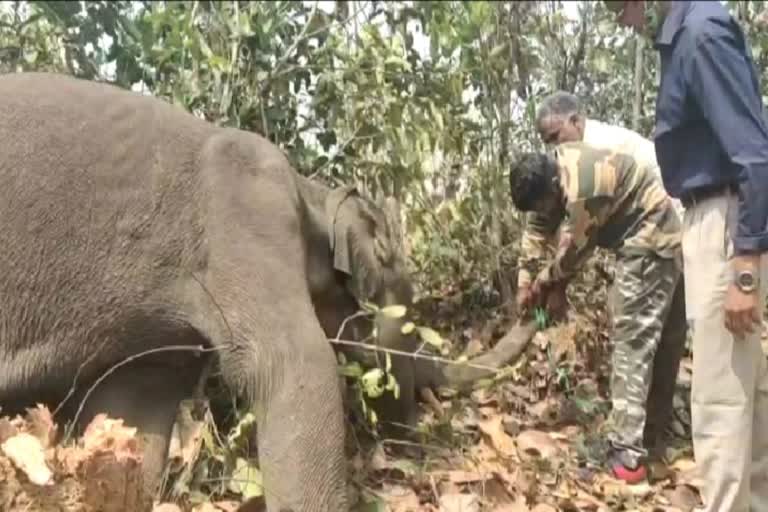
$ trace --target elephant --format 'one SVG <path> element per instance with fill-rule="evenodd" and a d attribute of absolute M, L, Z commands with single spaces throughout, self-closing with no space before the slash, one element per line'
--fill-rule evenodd
<path fill-rule="evenodd" d="M 101 411 L 137 427 L 146 448 L 142 466 L 147 492 L 154 492 L 159 482 L 179 401 L 192 394 L 210 358 L 215 360 L 228 387 L 244 399 L 257 418 L 257 444 L 268 511 L 323 512 L 347 510 L 341 380 L 329 337 L 361 335 L 359 321 L 345 322 L 363 303 L 412 305 L 413 291 L 405 263 L 395 201 L 376 203 L 352 186 L 328 187 L 298 174 L 278 147 L 257 133 L 218 126 L 157 98 L 61 74 L 24 72 L 0 76 L 0 219 L 0 406 L 5 414 L 36 402 L 63 405 L 61 414 L 81 426 Z M 403 395 L 383 406 L 393 423 L 414 424 L 417 387 L 478 378 L 398 355 L 391 367 Z M 419 344 L 401 331 L 407 316 L 397 320 L 379 314 L 375 319 L 382 346 L 413 352 Z M 346 352 L 365 360 L 352 346 Z M 509 355 L 498 352 L 496 362 Z"/>

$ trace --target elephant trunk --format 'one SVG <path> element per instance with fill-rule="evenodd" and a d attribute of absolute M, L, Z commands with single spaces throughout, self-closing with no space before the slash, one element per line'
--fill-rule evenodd
<path fill-rule="evenodd" d="M 521 323 L 517 323 L 491 350 L 471 359 L 465 364 L 455 364 L 448 365 L 435 361 L 425 361 L 416 372 L 416 388 L 445 386 L 462 391 L 471 388 L 477 381 L 494 377 L 500 368 L 514 360 L 521 355 L 537 330 L 535 321 L 531 320 Z"/>
<path fill-rule="evenodd" d="M 407 430 L 417 422 L 418 410 L 416 403 L 416 377 L 415 368 L 410 357 L 400 354 L 379 354 L 377 356 L 381 367 L 385 357 L 390 357 L 391 365 L 389 371 L 398 384 L 398 396 L 387 393 L 377 400 L 385 418 L 390 425 L 390 433 L 397 438 L 407 434 Z M 380 312 L 376 315 L 375 322 L 377 333 L 377 344 L 382 348 L 411 353 L 416 351 L 418 345 L 413 336 L 406 335 L 402 331 L 403 327 L 408 320 L 408 315 L 396 318 Z M 399 287 L 389 287 L 377 305 L 382 308 L 395 305 L 405 306 L 408 312 L 412 305 L 412 294 L 408 283 L 401 282 Z"/>

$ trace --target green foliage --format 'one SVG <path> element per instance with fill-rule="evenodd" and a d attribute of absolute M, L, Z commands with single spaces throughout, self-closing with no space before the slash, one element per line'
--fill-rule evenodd
<path fill-rule="evenodd" d="M 547 327 L 548 321 L 548 317 L 546 309 L 538 307 L 534 309 L 534 317 L 536 324 L 539 329 L 543 329 Z"/>
<path fill-rule="evenodd" d="M 388 348 L 376 347 L 375 341 L 377 334 L 374 327 L 368 339 L 373 341 L 371 348 L 378 351 L 376 359 L 379 364 L 367 369 L 357 362 L 348 362 L 342 352 L 338 354 L 339 363 L 338 368 L 339 373 L 350 380 L 352 388 L 358 398 L 363 413 L 371 427 L 375 428 L 378 423 L 377 415 L 371 407 L 370 400 L 379 398 L 389 391 L 397 399 L 400 395 L 399 384 L 391 372 L 392 368 L 391 355 Z M 444 354 L 448 353 L 450 345 L 435 330 L 425 326 L 419 326 L 410 321 L 403 324 L 401 331 L 406 335 L 416 331 L 425 345 L 430 345 L 441 350 Z M 364 303 L 361 311 L 355 316 L 373 316 L 379 314 L 386 317 L 396 319 L 404 317 L 408 309 L 402 305 L 391 305 L 379 308 L 376 304 Z M 379 363 L 383 360 L 383 367 Z"/>
<path fill-rule="evenodd" d="M 559 87 L 580 93 L 593 117 L 632 126 L 636 36 L 618 26 L 602 2 L 335 2 L 158 2 L 8 2 L 0 7 L 0 71 L 51 70 L 104 81 L 163 97 L 212 122 L 258 132 L 282 147 L 300 172 L 331 182 L 359 182 L 372 191 L 395 195 L 406 208 L 411 263 L 424 293 L 447 286 L 468 289 L 485 282 L 497 291 L 495 301 L 509 300 L 519 222 L 507 199 L 505 174 L 516 152 L 541 146 L 531 124 L 539 98 Z M 760 21 L 765 2 L 732 1 L 728 4 L 744 23 L 761 73 L 768 70 L 768 31 Z M 657 67 L 655 51 L 646 46 L 640 91 L 639 130 L 649 136 L 652 130 Z"/>

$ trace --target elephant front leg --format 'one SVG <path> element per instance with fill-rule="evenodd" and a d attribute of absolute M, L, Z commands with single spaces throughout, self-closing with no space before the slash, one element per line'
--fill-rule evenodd
<path fill-rule="evenodd" d="M 226 377 L 250 399 L 257 418 L 259 464 L 262 474 L 268 512 L 343 512 L 347 510 L 343 412 L 340 383 L 333 352 L 309 306 L 300 321 L 296 321 L 297 312 L 293 313 L 291 321 L 279 326 L 272 322 L 266 322 L 269 328 L 238 329 L 243 339 L 253 340 L 221 353 L 222 368 Z"/>

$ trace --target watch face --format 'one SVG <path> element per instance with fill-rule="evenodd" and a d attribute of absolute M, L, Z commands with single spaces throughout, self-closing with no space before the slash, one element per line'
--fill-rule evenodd
<path fill-rule="evenodd" d="M 741 272 L 738 276 L 738 284 L 743 287 L 748 288 L 754 286 L 754 277 L 751 273 L 747 272 Z"/>

